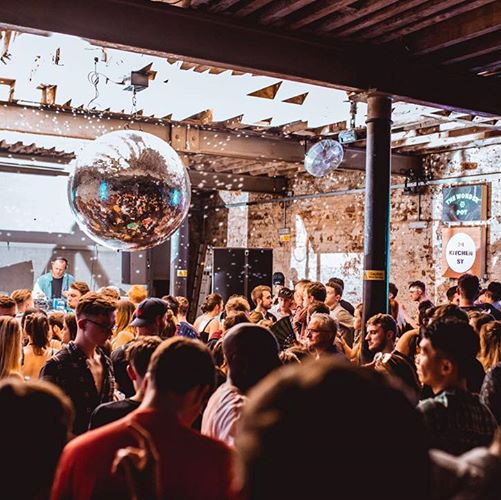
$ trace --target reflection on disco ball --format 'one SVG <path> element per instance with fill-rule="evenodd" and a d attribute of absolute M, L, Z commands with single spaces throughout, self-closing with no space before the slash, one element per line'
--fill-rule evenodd
<path fill-rule="evenodd" d="M 339 142 L 330 139 L 326 139 L 318 142 L 311 147 L 305 156 L 304 165 L 307 172 L 316 177 L 322 177 L 339 166 L 343 159 L 344 153 L 343 148 Z"/>
<path fill-rule="evenodd" d="M 70 206 L 81 229 L 95 241 L 110 248 L 131 251 L 150 248 L 163 242 L 180 226 L 189 209 L 191 188 L 187 171 L 178 155 L 170 145 L 153 135 L 139 131 L 122 130 L 103 135 L 86 147 L 77 155 L 75 170 L 69 181 L 68 192 Z"/>

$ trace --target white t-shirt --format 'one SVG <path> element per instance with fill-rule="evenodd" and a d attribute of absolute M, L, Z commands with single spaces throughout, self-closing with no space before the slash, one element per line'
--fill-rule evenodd
<path fill-rule="evenodd" d="M 201 433 L 210 437 L 223 441 L 230 446 L 234 446 L 234 441 L 236 434 L 238 422 L 242 414 L 243 408 L 246 402 L 247 398 L 234 386 L 230 382 L 226 382 L 219 387 L 210 398 L 203 414 L 201 430 Z"/>

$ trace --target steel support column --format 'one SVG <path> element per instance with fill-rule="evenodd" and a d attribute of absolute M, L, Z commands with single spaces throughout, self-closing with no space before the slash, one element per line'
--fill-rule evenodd
<path fill-rule="evenodd" d="M 366 179 L 364 235 L 363 314 L 363 325 L 373 314 L 388 312 L 389 259 L 391 158 L 391 115 L 392 97 L 385 95 L 375 93 L 368 95 L 367 130 L 366 161 Z M 364 337 L 363 343 L 362 356 L 365 361 L 371 358 Z"/>
<path fill-rule="evenodd" d="M 171 237 L 170 279 L 170 288 L 169 286 L 170 295 L 187 297 L 187 293 L 189 246 L 189 234 L 188 215 L 178 229 Z"/>

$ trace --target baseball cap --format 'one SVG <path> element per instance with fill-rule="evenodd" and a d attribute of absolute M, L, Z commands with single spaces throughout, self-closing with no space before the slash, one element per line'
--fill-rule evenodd
<path fill-rule="evenodd" d="M 285 283 L 285 277 L 283 273 L 279 272 L 275 272 L 272 276 L 272 281 L 273 285 L 282 285 L 282 287 Z"/>
<path fill-rule="evenodd" d="M 138 306 L 136 312 L 136 318 L 131 322 L 131 326 L 139 326 L 137 327 L 145 326 L 154 322 L 155 318 L 158 316 L 163 316 L 167 312 L 168 308 L 167 304 L 162 300 L 158 298 L 147 298 L 142 301 Z"/>
<path fill-rule="evenodd" d="M 291 299 L 294 295 L 294 291 L 288 288 L 283 287 L 278 293 L 278 297 L 282 298 Z"/>

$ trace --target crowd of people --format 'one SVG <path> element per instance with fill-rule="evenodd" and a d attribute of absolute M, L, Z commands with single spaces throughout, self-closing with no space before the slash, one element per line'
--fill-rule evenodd
<path fill-rule="evenodd" d="M 134 285 L 124 297 L 113 286 L 91 291 L 87 283 L 66 277 L 67 261 L 55 259 L 52 270 L 34 290 L 16 290 L 0 297 L 0 438 L 9 463 L 1 472 L 5 498 L 66 499 L 114 498 L 245 499 L 300 498 L 501 499 L 501 283 L 493 282 L 481 290 L 478 277 L 464 273 L 436 306 L 431 302 L 424 283 L 416 280 L 408 285 L 409 298 L 418 305 L 415 317 L 398 304 L 398 287 L 390 283 L 388 311 L 363 319 L 363 304 L 353 305 L 343 299 L 344 280 L 332 277 L 326 284 L 303 279 L 288 288 L 282 273 L 273 275 L 273 287 L 258 285 L 249 298 L 234 294 L 225 301 L 215 292 L 206 297 L 193 324 L 187 318 L 190 304 L 185 297 L 149 297 L 146 287 Z M 64 311 L 39 307 L 55 298 L 65 298 Z M 46 302 L 36 302 L 41 290 Z"/>

